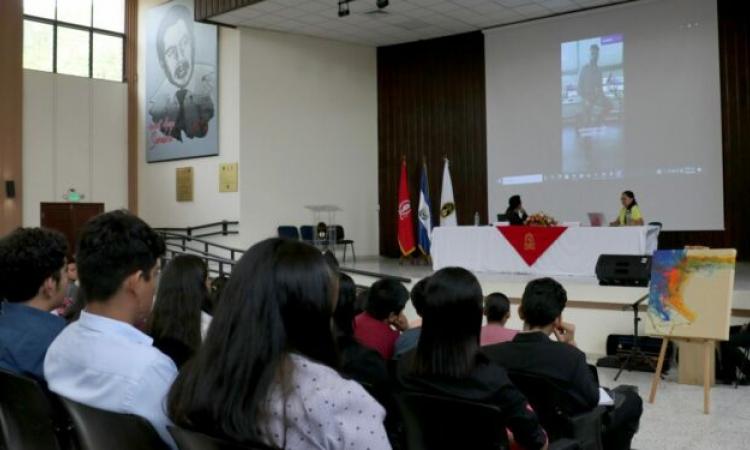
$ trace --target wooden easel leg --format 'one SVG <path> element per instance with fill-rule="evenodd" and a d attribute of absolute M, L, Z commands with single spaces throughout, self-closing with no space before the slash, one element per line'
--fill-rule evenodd
<path fill-rule="evenodd" d="M 713 341 L 707 340 L 704 345 L 704 371 L 703 375 L 704 379 L 704 414 L 709 414 L 710 410 L 710 394 L 711 384 L 710 361 L 713 351 L 715 346 Z"/>
<path fill-rule="evenodd" d="M 660 381 L 667 348 L 669 340 L 668 338 L 664 337 L 662 343 L 659 355 L 655 372 L 653 377 L 651 389 L 649 399 L 649 403 L 654 403 L 657 389 Z"/>

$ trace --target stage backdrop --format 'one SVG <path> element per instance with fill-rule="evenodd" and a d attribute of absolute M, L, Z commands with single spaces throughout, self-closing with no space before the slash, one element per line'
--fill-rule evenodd
<path fill-rule="evenodd" d="M 197 23 L 193 20 L 192 2 L 174 1 L 149 9 L 147 20 L 146 79 L 146 161 L 153 162 L 218 155 L 218 102 L 217 80 L 218 54 L 216 26 Z"/>
<path fill-rule="evenodd" d="M 432 198 L 439 198 L 439 165 L 429 161 L 439 160 L 441 153 L 448 149 L 460 224 L 469 224 L 475 208 L 486 218 L 487 208 L 487 170 L 485 128 L 484 40 L 481 32 L 383 48 L 378 49 L 379 105 L 379 158 L 380 238 L 381 254 L 391 256 L 398 255 L 395 230 L 395 210 L 397 179 L 401 155 L 405 154 L 417 171 L 423 153 L 428 155 Z M 747 225 L 750 221 L 750 208 L 746 207 L 750 192 L 747 176 L 750 171 L 750 127 L 746 126 L 750 115 L 750 2 L 718 0 L 718 14 L 722 131 L 724 230 L 666 231 L 660 235 L 660 248 L 680 248 L 686 244 L 737 248 L 739 260 L 750 260 L 750 236 L 747 232 Z M 412 205 L 416 202 L 416 184 L 412 183 Z M 409 173 L 411 180 L 418 180 L 418 172 Z M 696 214 L 701 214 L 702 205 L 695 205 Z M 559 52 L 558 46 L 551 50 Z"/>

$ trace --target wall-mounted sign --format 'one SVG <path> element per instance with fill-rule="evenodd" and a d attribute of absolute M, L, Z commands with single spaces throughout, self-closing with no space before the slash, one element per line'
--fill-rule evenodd
<path fill-rule="evenodd" d="M 238 163 L 225 163 L 220 165 L 219 172 L 219 192 L 238 192 Z"/>
<path fill-rule="evenodd" d="M 176 168 L 176 196 L 178 202 L 192 202 L 193 200 L 194 185 L 193 168 L 191 167 Z"/>

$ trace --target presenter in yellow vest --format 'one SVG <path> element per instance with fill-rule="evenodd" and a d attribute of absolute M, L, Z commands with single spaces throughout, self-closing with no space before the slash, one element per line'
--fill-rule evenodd
<path fill-rule="evenodd" d="M 618 215 L 618 219 L 610 223 L 611 226 L 640 226 L 644 225 L 643 217 L 633 192 L 631 191 L 624 191 L 621 196 L 622 207 Z"/>

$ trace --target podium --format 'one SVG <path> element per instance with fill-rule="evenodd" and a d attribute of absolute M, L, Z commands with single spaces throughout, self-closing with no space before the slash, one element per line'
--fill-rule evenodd
<path fill-rule="evenodd" d="M 305 208 L 313 213 L 313 226 L 315 230 L 313 237 L 313 245 L 323 251 L 330 249 L 335 253 L 336 245 L 338 241 L 336 225 L 336 213 L 343 211 L 343 209 L 335 205 L 325 204 L 320 205 L 306 205 Z M 327 228 L 324 236 L 320 236 L 317 229 L 317 224 L 322 222 L 326 224 Z"/>

